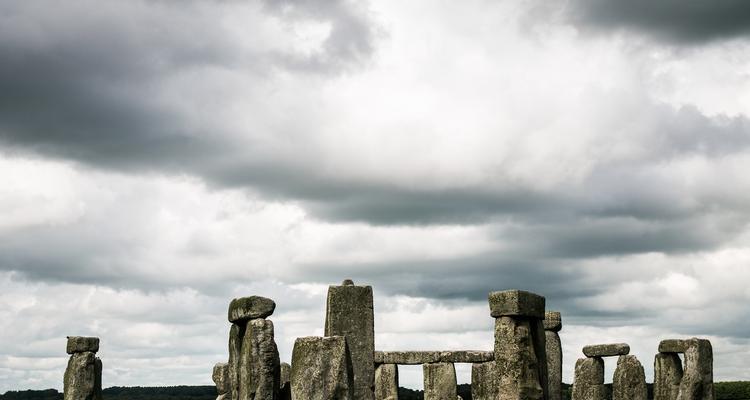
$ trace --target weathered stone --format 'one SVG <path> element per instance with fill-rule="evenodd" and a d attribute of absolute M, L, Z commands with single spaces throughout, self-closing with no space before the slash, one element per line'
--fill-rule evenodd
<path fill-rule="evenodd" d="M 588 357 L 599 357 L 616 356 L 625 355 L 629 354 L 630 348 L 628 344 L 622 343 L 618 343 L 616 344 L 604 344 L 590 345 L 583 347 L 583 353 Z"/>
<path fill-rule="evenodd" d="M 245 334 L 242 343 L 242 349 L 239 366 L 239 400 L 275 400 L 280 386 L 280 364 L 278 351 L 274 338 L 274 327 L 272 321 L 263 319 L 255 319 L 248 321 Z"/>
<path fill-rule="evenodd" d="M 659 353 L 655 356 L 654 365 L 654 375 L 653 392 L 654 400 L 676 400 L 678 395 L 681 380 L 683 376 L 682 361 L 676 353 L 671 352 L 669 353 Z"/>
<path fill-rule="evenodd" d="M 351 356 L 354 384 L 353 391 L 355 400 L 374 400 L 374 382 L 375 378 L 374 363 L 374 323 L 373 296 L 371 286 L 356 286 L 345 281 L 343 286 L 330 286 L 328 292 L 325 325 L 325 336 L 345 336 Z"/>
<path fill-rule="evenodd" d="M 544 321 L 544 329 L 556 332 L 559 332 L 562 328 L 561 313 L 557 311 L 546 311 Z"/>
<path fill-rule="evenodd" d="M 498 387 L 494 361 L 487 361 L 489 362 L 476 363 L 472 364 L 471 383 L 471 387 L 472 399 L 477 400 L 497 400 Z"/>
<path fill-rule="evenodd" d="M 291 383 L 290 385 L 291 366 L 287 363 L 281 363 L 280 368 L 280 385 L 279 396 L 280 400 L 291 400 Z"/>
<path fill-rule="evenodd" d="M 228 311 L 228 320 L 233 323 L 261 318 L 265 318 L 271 315 L 275 309 L 275 302 L 271 299 L 259 296 L 248 296 L 250 297 L 236 298 L 231 301 Z"/>
<path fill-rule="evenodd" d="M 545 330 L 546 344 L 546 356 L 547 362 L 548 384 L 549 400 L 562 400 L 562 351 L 560 337 L 556 331 Z"/>
<path fill-rule="evenodd" d="M 494 291 L 489 294 L 489 300 L 491 316 L 495 318 L 506 316 L 516 316 L 536 318 L 541 320 L 544 319 L 545 309 L 545 298 L 536 294 L 530 292 L 519 290 Z"/>
<path fill-rule="evenodd" d="M 375 371 L 375 400 L 398 400 L 398 387 L 399 383 L 398 378 L 398 366 L 395 364 L 379 364 Z"/>
<path fill-rule="evenodd" d="M 72 336 L 68 336 L 67 339 L 66 353 L 71 354 L 85 352 L 91 352 L 96 353 L 99 349 L 99 343 L 100 341 L 98 337 L 90 337 Z"/>
<path fill-rule="evenodd" d="M 229 390 L 227 391 L 228 397 L 232 400 L 239 400 L 239 389 L 240 379 L 239 368 L 242 351 L 241 352 L 242 343 L 245 332 L 245 324 L 232 324 L 230 331 L 228 343 L 228 351 L 229 355 L 228 360 Z"/>
<path fill-rule="evenodd" d="M 605 396 L 604 377 L 604 363 L 602 358 L 598 357 L 582 358 L 577 360 L 575 367 L 575 373 L 571 396 L 571 400 L 604 400 Z"/>
<path fill-rule="evenodd" d="M 212 375 L 212 379 L 216 386 L 218 395 L 225 394 L 229 391 L 230 387 L 229 380 L 229 369 L 227 363 L 216 363 L 213 369 Z"/>
<path fill-rule="evenodd" d="M 612 388 L 612 400 L 647 400 L 648 395 L 644 368 L 634 355 L 621 355 L 618 359 L 617 366 L 614 372 Z"/>
<path fill-rule="evenodd" d="M 523 318 L 501 317 L 496 319 L 495 330 L 495 358 L 499 398 L 506 399 L 532 400 L 546 398 L 545 391 L 547 377 L 544 333 L 541 320 Z"/>
<path fill-rule="evenodd" d="M 332 337 L 303 337 L 296 340 L 293 348 L 291 378 L 292 398 L 296 400 L 353 400 L 353 378 L 350 355 L 345 336 L 334 336 Z"/>
<path fill-rule="evenodd" d="M 64 376 L 64 400 L 93 400 L 95 397 L 95 391 L 97 379 L 97 370 L 95 353 L 91 352 L 75 352 L 69 359 L 67 367 Z"/>
<path fill-rule="evenodd" d="M 424 396 L 424 400 L 447 400 L 456 398 L 457 394 L 457 388 L 455 368 L 453 363 L 429 363 L 423 365 Z"/>
<path fill-rule="evenodd" d="M 658 350 L 661 353 L 683 353 L 687 350 L 691 343 L 690 339 L 667 339 L 663 340 L 659 343 Z"/>
<path fill-rule="evenodd" d="M 715 395 L 713 385 L 713 365 L 712 346 L 709 340 L 704 339 L 692 338 L 687 349 L 684 353 L 684 366 L 683 377 L 681 381 L 677 399 L 680 400 L 715 400 Z"/>
<path fill-rule="evenodd" d="M 488 351 L 478 351 L 469 350 L 465 351 L 391 351 L 393 352 L 377 351 L 374 354 L 374 361 L 377 365 L 381 363 L 388 364 L 415 365 L 421 364 L 440 362 L 463 363 L 480 363 L 494 360 L 494 352 Z"/>

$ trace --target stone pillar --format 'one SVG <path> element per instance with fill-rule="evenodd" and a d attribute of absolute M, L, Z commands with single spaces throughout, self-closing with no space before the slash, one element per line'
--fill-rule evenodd
<path fill-rule="evenodd" d="M 713 385 L 713 364 L 712 347 L 710 341 L 704 339 L 693 338 L 685 340 L 663 340 L 659 345 L 659 353 L 684 353 L 684 365 L 683 374 L 678 391 L 677 400 L 715 400 L 715 395 Z"/>
<path fill-rule="evenodd" d="M 274 330 L 272 321 L 264 319 L 272 314 L 275 309 L 275 303 L 270 299 L 258 296 L 252 296 L 241 298 L 233 299 L 228 309 L 228 319 L 233 325 L 230 331 L 228 369 L 232 400 L 276 400 L 278 396 L 280 377 L 280 365 L 277 347 L 274 338 Z"/>
<path fill-rule="evenodd" d="M 644 368 L 634 355 L 621 355 L 618 359 L 617 366 L 614 372 L 612 390 L 612 400 L 648 400 L 648 395 Z"/>
<path fill-rule="evenodd" d="M 654 375 L 653 392 L 654 400 L 676 400 L 678 395 L 680 384 L 683 374 L 682 362 L 677 353 L 656 353 L 654 364 Z"/>
<path fill-rule="evenodd" d="M 102 367 L 101 360 L 95 356 L 99 348 L 99 339 L 95 337 L 88 337 L 68 336 L 67 341 L 66 352 L 71 355 L 64 375 L 64 400 L 101 400 L 101 379 Z"/>
<path fill-rule="evenodd" d="M 332 337 L 306 337 L 298 338 L 295 342 L 292 355 L 291 384 L 292 400 L 353 400 L 353 379 L 351 359 L 345 336 L 334 336 Z"/>
<path fill-rule="evenodd" d="M 374 329 L 373 296 L 371 286 L 355 286 L 351 280 L 345 280 L 341 286 L 330 286 L 328 292 L 325 325 L 325 336 L 345 336 L 350 351 L 354 376 L 354 395 L 356 400 L 374 400 L 375 373 L 374 368 Z"/>
<path fill-rule="evenodd" d="M 472 400 L 497 400 L 498 386 L 496 377 L 495 364 L 494 360 L 489 362 L 477 363 L 472 364 L 471 384 Z"/>
<path fill-rule="evenodd" d="M 230 388 L 229 379 L 229 369 L 227 363 L 216 363 L 213 369 L 212 378 L 216 386 L 217 392 L 217 400 L 224 400 L 227 398 L 227 394 Z"/>
<path fill-rule="evenodd" d="M 379 364 L 375 370 L 375 400 L 398 400 L 398 387 L 399 383 L 398 376 L 398 364 Z"/>
<path fill-rule="evenodd" d="M 489 298 L 491 316 L 495 318 L 495 358 L 499 400 L 533 400 L 548 399 L 546 345 L 543 323 L 545 311 L 545 297 L 517 289 L 490 293 Z"/>
<path fill-rule="evenodd" d="M 280 400 L 291 400 L 291 387 L 290 380 L 291 368 L 290 364 L 286 363 L 280 363 L 280 389 L 279 396 Z"/>
<path fill-rule="evenodd" d="M 572 391 L 571 400 L 605 400 L 604 373 L 604 360 L 600 357 L 589 357 L 578 359 L 575 366 L 575 373 Z"/>
<path fill-rule="evenodd" d="M 455 368 L 453 363 L 437 362 L 439 363 L 431 363 L 423 364 L 424 400 L 452 400 L 457 398 L 457 386 Z"/>
<path fill-rule="evenodd" d="M 558 333 L 562 328 L 560 312 L 554 311 L 549 311 L 545 313 L 544 327 L 545 329 L 545 348 L 547 360 L 548 384 L 549 400 L 562 400 L 562 351 L 560 338 Z"/>

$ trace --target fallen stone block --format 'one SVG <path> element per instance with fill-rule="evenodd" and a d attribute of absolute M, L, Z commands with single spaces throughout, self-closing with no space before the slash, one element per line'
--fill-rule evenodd
<path fill-rule="evenodd" d="M 229 322 L 236 323 L 253 319 L 265 318 L 273 314 L 276 306 L 274 300 L 259 296 L 248 296 L 250 297 L 236 298 L 231 301 L 228 311 L 228 318 Z"/>
<path fill-rule="evenodd" d="M 588 357 L 599 357 L 616 356 L 625 355 L 629 354 L 630 348 L 628 344 L 622 343 L 618 343 L 616 344 L 602 344 L 590 345 L 583 347 L 583 353 Z"/>
<path fill-rule="evenodd" d="M 545 298 L 536 294 L 530 292 L 519 290 L 494 291 L 489 294 L 489 300 L 491 316 L 495 318 L 506 316 L 516 316 L 536 318 L 541 320 L 544 319 L 545 309 Z"/>
<path fill-rule="evenodd" d="M 291 378 L 292 398 L 303 400 L 353 400 L 353 377 L 349 350 L 344 336 L 333 336 L 331 337 L 303 337 L 296 340 L 293 348 Z"/>
<path fill-rule="evenodd" d="M 67 336 L 67 341 L 66 352 L 70 354 L 86 352 L 91 352 L 96 353 L 99 349 L 99 343 L 100 341 L 98 337 Z"/>

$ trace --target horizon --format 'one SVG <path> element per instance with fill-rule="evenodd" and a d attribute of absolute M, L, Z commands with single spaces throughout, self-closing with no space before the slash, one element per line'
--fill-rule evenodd
<path fill-rule="evenodd" d="M 227 359 L 227 307 L 232 297 L 266 295 L 278 304 L 272 319 L 282 361 L 289 362 L 294 338 L 322 334 L 326 288 L 347 278 L 374 288 L 376 350 L 492 349 L 493 323 L 485 298 L 490 291 L 519 288 L 545 296 L 548 309 L 562 312 L 563 381 L 571 382 L 574 364 L 585 344 L 627 342 L 651 378 L 659 339 L 703 336 L 713 343 L 715 381 L 750 381 L 750 267 L 750 2 L 739 0 L 694 0 L 688 8 L 673 0 L 568 0 L 554 4 L 541 0 L 433 2 L 295 0 L 232 2 L 197 0 L 187 2 L 71 0 L 58 7 L 40 0 L 13 0 L 0 3 L 0 244 L 0 355 L 0 390 L 62 388 L 66 335 L 100 336 L 104 386 L 210 385 L 213 364 Z M 403 368 L 402 387 L 421 387 L 421 370 Z M 468 382 L 468 368 L 459 366 L 459 383 Z M 607 360 L 606 377 L 611 380 L 615 360 Z"/>

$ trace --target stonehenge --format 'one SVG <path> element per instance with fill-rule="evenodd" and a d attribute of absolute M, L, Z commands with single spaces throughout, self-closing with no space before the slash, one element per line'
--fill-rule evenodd
<path fill-rule="evenodd" d="M 619 355 L 617 365 L 613 376 L 612 395 L 612 400 L 647 400 L 648 395 L 644 368 L 634 355 Z"/>
<path fill-rule="evenodd" d="M 66 351 L 70 356 L 64 376 L 64 400 L 102 400 L 101 378 L 102 370 L 102 363 L 100 359 L 96 357 L 96 353 L 99 349 L 99 338 L 91 337 L 69 336 L 67 339 Z"/>
<path fill-rule="evenodd" d="M 457 397 L 457 387 L 455 367 L 453 363 L 445 362 L 436 362 L 423 364 L 424 400 L 438 400 L 453 399 Z"/>
<path fill-rule="evenodd" d="M 216 386 L 217 392 L 217 400 L 222 400 L 226 399 L 229 388 L 229 384 L 228 363 L 216 363 L 213 369 L 212 379 Z"/>
<path fill-rule="evenodd" d="M 558 333 L 562 328 L 561 313 L 556 311 L 546 311 L 543 324 L 545 331 L 545 346 L 547 367 L 548 381 L 549 400 L 562 400 L 562 347 L 560 338 Z"/>
<path fill-rule="evenodd" d="M 395 364 L 379 364 L 375 371 L 375 399 L 382 400 L 398 400 L 398 388 L 399 384 L 398 377 L 398 366 Z"/>
<path fill-rule="evenodd" d="M 574 380 L 571 399 L 576 400 L 603 400 L 606 394 L 604 387 L 604 364 L 603 357 L 618 356 L 617 366 L 614 373 L 612 388 L 612 400 L 647 400 L 647 388 L 644 370 L 641 364 L 634 355 L 629 355 L 630 345 L 623 343 L 599 344 L 585 346 L 582 350 L 586 358 L 579 359 L 576 363 Z"/>
<path fill-rule="evenodd" d="M 707 339 L 692 338 L 690 339 L 668 339 L 660 342 L 654 364 L 654 400 L 712 400 L 716 397 L 713 388 L 713 355 L 711 343 Z M 684 366 L 679 357 L 680 353 L 684 358 Z"/>
<path fill-rule="evenodd" d="M 331 336 L 329 337 L 303 337 L 296 340 L 293 348 L 290 379 L 292 399 L 323 400 L 354 400 L 354 388 L 352 362 L 346 338 L 342 336 Z"/>

